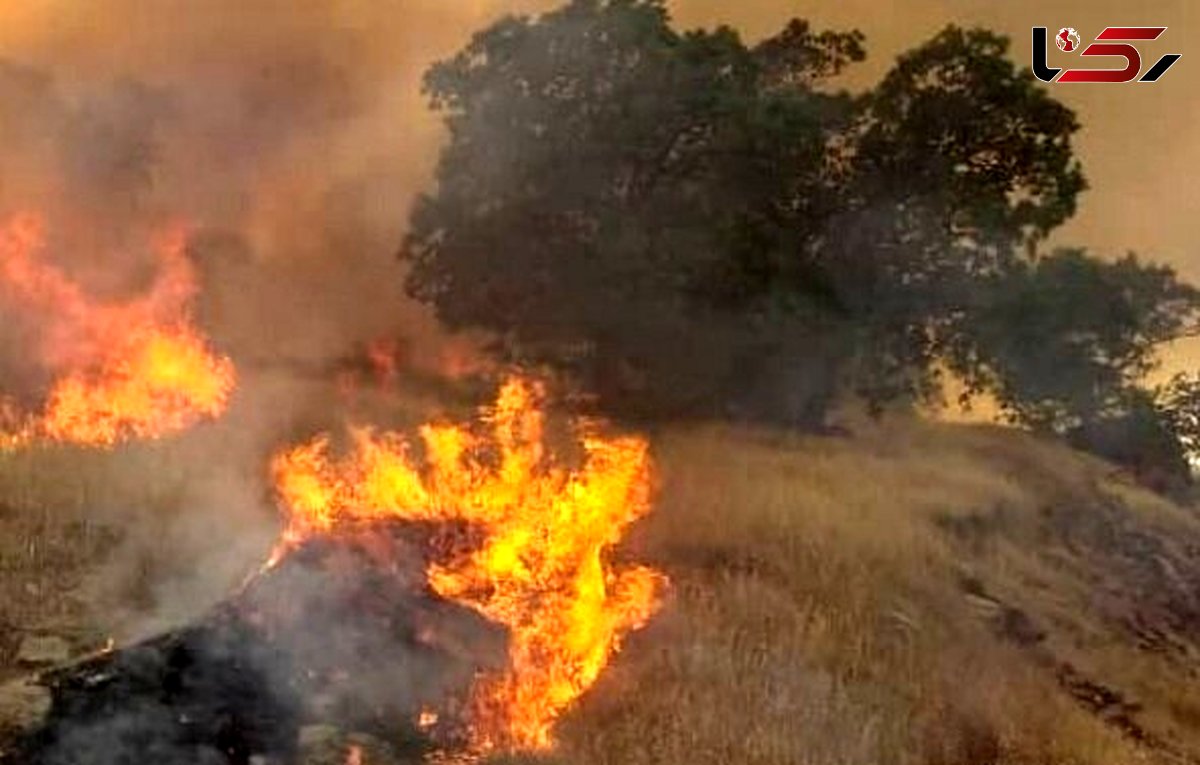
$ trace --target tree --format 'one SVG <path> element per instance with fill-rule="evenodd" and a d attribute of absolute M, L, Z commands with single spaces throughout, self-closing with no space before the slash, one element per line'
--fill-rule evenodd
<path fill-rule="evenodd" d="M 1193 458 L 1200 457 L 1200 375 L 1192 374 L 1177 374 L 1167 384 L 1157 387 L 1153 392 L 1154 407 L 1160 412 L 1169 429 L 1182 448 L 1184 452 Z"/>
<path fill-rule="evenodd" d="M 854 128 L 849 135 L 846 191 L 830 232 L 825 266 L 849 301 L 866 338 L 861 356 L 867 369 L 856 377 L 871 400 L 885 400 L 913 389 L 928 392 L 936 388 L 935 359 L 943 353 L 963 315 L 974 308 L 980 280 L 991 279 L 1029 258 L 1048 233 L 1071 216 L 1085 184 L 1080 166 L 1071 151 L 1071 137 L 1079 126 L 1074 114 L 1037 87 L 1027 69 L 1014 67 L 1007 57 L 1008 40 L 987 31 L 948 27 L 926 44 L 902 56 L 878 86 L 862 97 Z"/>
<path fill-rule="evenodd" d="M 403 250 L 409 293 L 433 306 L 446 325 L 490 329 L 508 359 L 555 367 L 582 382 L 611 411 L 634 415 L 736 412 L 814 426 L 837 391 L 852 387 L 874 404 L 936 392 L 940 362 L 947 360 L 976 387 L 995 387 L 1016 415 L 1034 424 L 1071 410 L 1090 417 L 1145 364 L 1146 347 L 1178 326 L 1193 298 L 1168 273 L 1130 261 L 1110 266 L 1081 253 L 1038 256 L 1044 238 L 1072 214 L 1085 181 L 1071 147 L 1076 117 L 1007 58 L 1007 40 L 990 32 L 950 27 L 899 59 L 877 87 L 855 96 L 835 89 L 836 76 L 865 56 L 861 33 L 815 31 L 798 19 L 761 44 L 748 46 L 730 29 L 677 32 L 661 0 L 574 0 L 539 18 L 508 18 L 477 34 L 461 52 L 429 70 L 424 88 L 449 129 L 434 190 L 417 201 Z M 1006 339 L 1010 331 L 1040 347 L 1062 349 L 1077 368 L 1061 386 L 1040 373 L 1045 360 Z M 1031 319 L 1030 306 L 1049 310 L 1061 281 L 1085 278 L 1056 319 Z M 1073 300 L 1125 306 L 1112 329 Z"/>
<path fill-rule="evenodd" d="M 952 340 L 941 357 L 967 383 L 964 397 L 990 392 L 1010 421 L 1035 430 L 1060 435 L 1073 445 L 1130 468 L 1143 483 L 1159 491 L 1178 491 L 1190 482 L 1189 455 L 1196 398 L 1182 379 L 1165 388 L 1149 389 L 1144 386 L 1145 377 L 1157 367 L 1157 347 L 1194 325 L 1200 305 L 1200 292 L 1180 282 L 1170 268 L 1142 263 L 1132 254 L 1114 262 L 1100 260 L 1079 249 L 1062 249 L 1029 262 L 1019 262 L 977 283 L 976 301 L 947 334 Z"/>
<path fill-rule="evenodd" d="M 1017 263 L 977 284 L 977 301 L 958 323 L 948 357 L 952 368 L 968 382 L 968 393 L 990 391 L 1013 420 L 1034 428 L 1065 433 L 1089 423 L 1142 406 L 1141 382 L 1155 366 L 1157 346 L 1194 324 L 1200 305 L 1200 291 L 1179 281 L 1170 268 L 1143 264 L 1132 254 L 1114 262 L 1102 261 L 1079 249 L 1062 249 L 1034 261 Z"/>
<path fill-rule="evenodd" d="M 1074 447 L 1100 456 L 1129 470 L 1141 484 L 1157 492 L 1182 496 L 1192 482 L 1188 448 L 1174 427 L 1175 421 L 1172 412 L 1161 405 L 1152 392 L 1141 388 L 1128 390 L 1121 408 L 1083 422 L 1066 433 L 1066 440 Z"/>
<path fill-rule="evenodd" d="M 781 297 L 819 295 L 825 285 L 794 256 L 838 202 L 826 165 L 826 147 L 853 114 L 849 97 L 819 93 L 810 85 L 862 56 L 858 35 L 813 34 L 800 22 L 754 52 L 729 29 L 681 34 L 674 31 L 660 2 L 622 2 L 575 2 L 538 20 L 509 19 L 477 35 L 463 53 L 431 69 L 425 84 L 435 106 L 444 111 L 451 138 L 439 166 L 437 192 L 418 201 L 406 246 L 410 292 L 435 306 L 441 319 L 453 327 L 476 326 L 496 331 L 511 357 L 571 370 L 623 410 L 681 411 L 710 402 L 727 387 L 753 346 L 778 342 L 779 331 L 761 334 L 781 312 Z"/>
<path fill-rule="evenodd" d="M 1132 421 L 1142 420 L 1138 433 L 1141 437 L 1127 440 L 1137 448 L 1137 454 L 1131 459 L 1120 460 L 1121 455 L 1116 456 L 1117 460 L 1142 468 L 1143 482 L 1160 491 L 1180 493 L 1192 483 L 1192 467 L 1200 458 L 1200 374 L 1177 374 L 1167 383 L 1141 393 L 1145 403 L 1140 408 L 1141 418 L 1129 417 Z"/>

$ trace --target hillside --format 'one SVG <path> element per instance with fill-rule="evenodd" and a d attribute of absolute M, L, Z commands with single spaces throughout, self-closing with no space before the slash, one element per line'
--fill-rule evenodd
<path fill-rule="evenodd" d="M 707 427 L 669 433 L 660 443 L 663 480 L 659 512 L 647 523 L 639 545 L 672 574 L 675 596 L 662 619 L 634 640 L 616 670 L 565 732 L 567 761 L 622 763 L 925 763 L 929 764 L 1192 762 L 1200 755 L 1200 696 L 1194 678 L 1200 635 L 1200 523 L 1192 512 L 1132 487 L 1109 465 L 1019 433 L 990 427 L 896 421 L 842 439 L 802 438 Z"/>
<path fill-rule="evenodd" d="M 656 511 L 636 529 L 622 553 L 664 568 L 674 582 L 666 606 L 649 627 L 637 634 L 562 728 L 557 763 L 749 763 L 978 765 L 1006 763 L 1034 765 L 1200 762 L 1200 691 L 1194 677 L 1200 642 L 1200 522 L 1194 512 L 1137 489 L 1110 465 L 1016 432 L 986 426 L 937 424 L 898 419 L 854 428 L 854 435 L 817 438 L 716 426 L 670 428 L 653 438 L 660 481 Z M 181 611 L 202 597 L 178 584 L 196 564 L 179 529 L 205 534 L 205 520 L 179 521 L 196 501 L 183 487 L 202 442 L 221 436 L 203 432 L 174 445 L 90 456 L 48 453 L 5 457 L 0 468 L 1 657 L 9 677 L 23 636 L 43 631 L 63 635 L 79 651 L 97 647 L 126 618 L 113 604 L 158 600 L 158 610 Z M 225 552 L 208 582 L 234 581 L 268 541 L 267 523 L 246 521 L 244 538 Z M 88 512 L 95 507 L 141 507 L 138 513 Z M 138 564 L 130 565 L 130 535 L 140 538 Z M 269 514 L 264 496 L 252 498 Z"/>

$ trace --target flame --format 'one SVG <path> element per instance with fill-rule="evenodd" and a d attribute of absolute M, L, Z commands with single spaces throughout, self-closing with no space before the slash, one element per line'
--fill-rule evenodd
<path fill-rule="evenodd" d="M 419 730 L 424 731 L 428 731 L 434 728 L 437 724 L 439 720 L 439 715 L 436 711 L 426 708 L 421 711 L 418 717 L 417 725 Z"/>
<path fill-rule="evenodd" d="M 196 278 L 185 252 L 187 233 L 183 226 L 175 226 L 152 242 L 160 265 L 156 280 L 145 295 L 125 303 L 97 303 L 56 267 L 39 259 L 46 249 L 45 221 L 38 215 L 23 212 L 0 224 L 0 294 L 34 319 L 43 331 L 37 362 L 57 374 L 40 415 L 22 413 L 10 402 L 4 402 L 4 421 L 10 425 L 0 437 L 0 445 L 17 446 L 41 439 L 95 445 L 110 445 L 128 438 L 152 438 L 179 431 L 204 418 L 214 418 L 224 411 L 234 386 L 235 372 L 231 361 L 213 354 L 187 314 L 195 289 Z"/>
<path fill-rule="evenodd" d="M 400 371 L 403 349 L 399 341 L 389 338 L 377 338 L 367 345 L 366 353 L 377 384 L 380 388 L 386 388 L 394 384 Z"/>
<path fill-rule="evenodd" d="M 361 524 L 389 519 L 462 522 L 485 531 L 483 543 L 428 567 L 428 582 L 439 595 L 468 606 L 510 629 L 509 661 L 506 670 L 477 679 L 470 705 L 471 736 L 478 749 L 545 749 L 552 746 L 552 724 L 595 682 L 628 631 L 642 626 L 656 609 L 666 578 L 650 568 L 612 565 L 604 553 L 621 538 L 626 527 L 650 509 L 651 465 L 646 440 L 636 437 L 605 437 L 593 421 L 576 424 L 583 453 L 582 467 L 572 470 L 555 463 L 545 452 L 544 416 L 539 385 L 515 378 L 504 384 L 494 405 L 483 413 L 484 433 L 461 425 L 428 425 L 419 430 L 425 457 L 421 466 L 403 436 L 356 429 L 352 453 L 341 459 L 331 458 L 329 439 L 322 437 L 276 456 L 272 466 L 276 487 L 289 519 L 272 562 L 304 540 Z"/>

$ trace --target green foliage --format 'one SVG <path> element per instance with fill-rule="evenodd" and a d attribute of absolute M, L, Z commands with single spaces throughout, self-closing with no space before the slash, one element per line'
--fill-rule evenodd
<path fill-rule="evenodd" d="M 1189 452 L 1193 453 L 1200 433 L 1200 385 L 1184 377 L 1156 390 L 1143 388 L 1143 380 L 1157 365 L 1156 348 L 1193 326 L 1200 310 L 1200 291 L 1179 281 L 1170 268 L 1142 263 L 1132 254 L 1113 262 L 1102 261 L 1078 249 L 1062 249 L 1031 262 L 1019 262 L 978 284 L 978 300 L 950 333 L 945 358 L 967 383 L 966 396 L 986 391 L 992 393 L 1009 419 L 1024 426 L 1065 436 L 1073 445 L 1131 468 L 1142 482 L 1159 491 L 1178 492 L 1190 482 Z"/>
<path fill-rule="evenodd" d="M 419 200 L 404 253 L 411 266 L 408 285 L 414 296 L 432 303 L 448 325 L 484 327 L 498 333 L 510 355 L 525 361 L 548 362 L 582 376 L 611 400 L 621 394 L 654 410 L 688 408 L 721 395 L 747 356 L 761 359 L 784 335 L 773 328 L 828 300 L 828 286 L 805 251 L 842 200 L 828 162 L 829 147 L 853 119 L 853 99 L 812 87 L 862 56 L 859 34 L 813 33 L 800 21 L 753 50 L 728 29 L 682 34 L 672 29 L 660 2 L 574 2 L 537 20 L 508 19 L 479 34 L 462 53 L 430 70 L 425 84 L 434 105 L 443 111 L 451 138 L 440 162 L 437 193 Z"/>
<path fill-rule="evenodd" d="M 1112 263 L 1100 260 L 1077 249 L 1063 249 L 1032 262 L 1020 262 L 979 284 L 979 299 L 959 323 L 949 358 L 953 366 L 968 382 L 969 393 L 992 391 L 1012 418 L 1024 424 L 1061 433 L 1128 408 L 1131 394 L 1154 365 L 1156 345 L 1174 337 L 1195 321 L 1200 304 L 1200 292 L 1178 281 L 1171 268 L 1141 263 L 1133 254 Z"/>
<path fill-rule="evenodd" d="M 1188 459 L 1190 450 L 1176 429 L 1175 412 L 1156 399 L 1153 392 L 1141 389 L 1128 389 L 1121 407 L 1084 421 L 1066 433 L 1067 440 L 1075 447 L 1103 457 L 1132 470 L 1135 477 L 1145 486 L 1161 493 L 1182 495 L 1191 483 L 1191 470 Z"/>
<path fill-rule="evenodd" d="M 1007 60 L 1008 41 L 990 32 L 949 27 L 920 48 L 901 56 L 879 85 L 862 97 L 853 130 L 845 137 L 845 192 L 830 227 L 823 264 L 852 308 L 857 323 L 866 329 L 862 357 L 866 368 L 857 375 L 860 389 L 872 400 L 886 400 L 914 389 L 927 392 L 934 383 L 929 374 L 947 331 L 974 303 L 979 281 L 1005 271 L 1033 249 L 1046 234 L 1069 217 L 1084 183 L 1079 165 L 1072 155 L 1070 138 L 1079 126 L 1072 112 L 1035 86 L 1031 74 Z"/>
<path fill-rule="evenodd" d="M 1155 410 L 1159 413 L 1159 417 L 1180 447 L 1181 451 L 1193 460 L 1200 460 L 1200 374 L 1178 374 L 1166 384 L 1156 387 L 1152 392 Z"/>

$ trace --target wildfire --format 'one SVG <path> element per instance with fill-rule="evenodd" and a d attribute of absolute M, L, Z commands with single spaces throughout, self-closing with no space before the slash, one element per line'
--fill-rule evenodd
<path fill-rule="evenodd" d="M 60 270 L 40 259 L 46 250 L 45 222 L 40 216 L 24 212 L 0 224 L 0 295 L 34 319 L 42 331 L 38 362 L 56 374 L 41 414 L 22 413 L 7 401 L 4 407 L 5 432 L 0 437 L 0 444 L 12 447 L 43 439 L 92 445 L 110 445 L 128 438 L 152 438 L 181 430 L 202 419 L 216 417 L 225 409 L 234 385 L 234 367 L 228 359 L 213 354 L 189 319 L 188 308 L 195 291 L 195 274 L 185 253 L 186 231 L 180 225 L 159 236 L 153 244 L 160 270 L 147 294 L 124 303 L 98 303 Z"/>
<path fill-rule="evenodd" d="M 483 431 L 464 426 L 428 425 L 419 430 L 425 458 L 419 462 L 403 436 L 357 429 L 351 454 L 341 459 L 331 457 L 329 441 L 323 437 L 275 457 L 273 476 L 289 521 L 272 562 L 306 539 L 389 519 L 454 522 L 482 531 L 482 543 L 454 551 L 427 569 L 428 583 L 439 595 L 468 606 L 511 630 L 507 670 L 477 679 L 471 701 L 470 721 L 473 743 L 481 749 L 544 749 L 552 745 L 551 728 L 558 717 L 594 683 L 627 632 L 642 626 L 655 610 L 666 578 L 650 568 L 613 565 L 605 551 L 620 540 L 626 527 L 650 509 L 651 466 L 647 443 L 639 437 L 604 437 L 594 422 L 576 424 L 584 459 L 578 469 L 563 467 L 547 454 L 541 387 L 518 379 L 505 383 L 494 405 L 483 413 Z"/>

